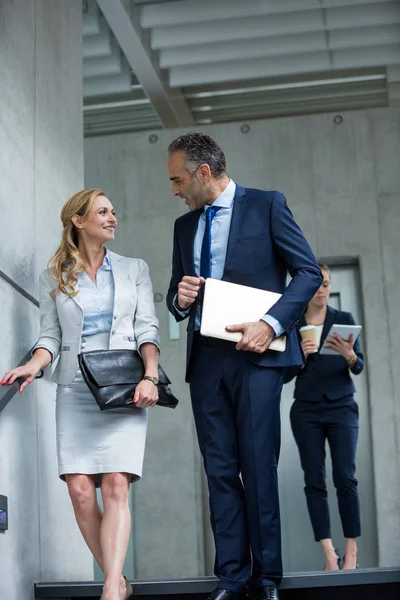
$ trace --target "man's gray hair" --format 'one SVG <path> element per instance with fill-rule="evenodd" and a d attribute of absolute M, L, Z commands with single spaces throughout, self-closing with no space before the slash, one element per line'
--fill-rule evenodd
<path fill-rule="evenodd" d="M 176 152 L 181 151 L 184 153 L 186 165 L 190 173 L 194 173 L 200 165 L 205 164 L 209 165 L 212 175 L 217 178 L 226 173 L 226 161 L 224 153 L 217 143 L 210 137 L 201 133 L 188 133 L 178 137 L 172 141 L 168 148 L 168 152 L 170 156 Z"/>

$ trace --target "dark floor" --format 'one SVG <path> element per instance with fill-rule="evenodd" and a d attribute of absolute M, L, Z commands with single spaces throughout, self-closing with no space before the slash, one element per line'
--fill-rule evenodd
<path fill-rule="evenodd" d="M 361 569 L 351 572 L 319 573 L 289 573 L 285 575 L 280 593 L 280 600 L 400 600 L 400 568 L 384 568 L 380 569 Z M 134 597 L 149 600 L 206 600 L 207 596 L 216 587 L 216 581 L 213 577 L 182 580 L 150 581 L 133 581 Z M 79 600 L 98 599 L 101 594 L 101 582 L 93 582 L 47 583 L 43 582 L 35 584 L 35 599 L 40 600 Z"/>

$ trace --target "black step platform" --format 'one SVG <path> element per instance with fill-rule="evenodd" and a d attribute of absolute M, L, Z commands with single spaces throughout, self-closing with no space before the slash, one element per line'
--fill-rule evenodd
<path fill-rule="evenodd" d="M 295 573 L 287 573 L 283 580 L 280 592 L 280 600 L 400 600 L 400 567 L 396 568 L 362 569 L 356 571 L 327 573 L 321 572 Z M 146 600 L 206 600 L 207 596 L 216 586 L 216 579 L 211 577 L 193 579 L 171 580 L 133 581 L 134 598 L 142 598 Z M 102 586 L 101 582 L 91 582 L 47 583 L 35 583 L 35 600 L 76 600 L 99 599 Z"/>

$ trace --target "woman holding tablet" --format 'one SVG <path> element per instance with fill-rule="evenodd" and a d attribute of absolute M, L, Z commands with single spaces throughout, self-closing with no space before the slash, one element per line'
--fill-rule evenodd
<path fill-rule="evenodd" d="M 328 266 L 319 264 L 324 278 L 320 288 L 310 302 L 299 324 L 305 363 L 304 367 L 293 367 L 285 369 L 284 376 L 285 383 L 296 377 L 294 400 L 290 415 L 292 430 L 298 447 L 305 480 L 305 491 L 309 513 L 316 541 L 321 543 L 325 558 L 325 570 L 337 570 L 341 568 L 341 560 L 332 542 L 325 476 L 325 442 L 329 443 L 332 461 L 334 484 L 336 488 L 340 515 L 346 544 L 343 566 L 345 570 L 357 568 L 357 551 L 356 538 L 360 536 L 360 514 L 355 465 L 356 450 L 358 438 L 358 406 L 354 399 L 355 387 L 349 372 L 358 375 L 363 369 L 363 356 L 361 352 L 359 339 L 351 335 L 347 341 L 337 334 L 327 336 L 333 324 L 356 325 L 353 316 L 349 313 L 336 310 L 328 305 L 330 290 L 330 272 Z M 328 355 L 318 353 L 322 347 L 336 352 Z"/>

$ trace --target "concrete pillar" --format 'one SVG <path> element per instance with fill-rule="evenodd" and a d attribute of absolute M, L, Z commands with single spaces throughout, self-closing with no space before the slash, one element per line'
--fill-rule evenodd
<path fill-rule="evenodd" d="M 82 70 L 82 5 L 80 0 L 30 0 L 2 0 L 0 14 L 0 83 L 0 137 L 2 149 L 0 153 L 0 204 L 3 227 L 0 243 L 0 268 L 33 296 L 38 296 L 38 277 L 60 240 L 59 210 L 69 196 L 83 186 Z M 10 527 L 6 533 L 0 535 L 0 580 L 4 598 L 32 598 L 33 582 L 42 579 L 91 579 L 93 571 L 92 558 L 82 541 L 73 516 L 65 484 L 58 479 L 55 449 L 54 384 L 39 382 L 32 385 L 23 396 L 15 397 L 0 416 L 0 494 L 8 495 Z M 0 374 L 20 360 L 33 344 L 38 333 L 38 309 L 5 283 L 1 281 Z"/>

